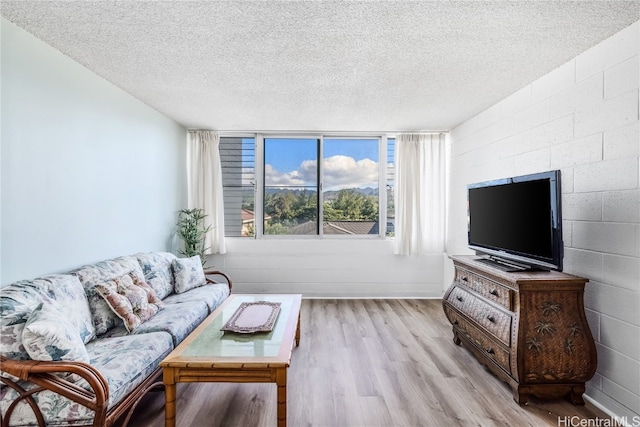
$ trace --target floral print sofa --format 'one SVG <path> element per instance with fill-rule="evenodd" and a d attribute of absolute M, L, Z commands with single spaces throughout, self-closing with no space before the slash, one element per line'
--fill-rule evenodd
<path fill-rule="evenodd" d="M 203 272 L 199 257 L 178 258 L 169 253 L 153 252 L 121 257 L 78 268 L 65 274 L 55 274 L 35 279 L 16 282 L 0 289 L 0 415 L 3 426 L 75 426 L 80 425 L 109 426 L 124 415 L 125 426 L 136 405 L 146 392 L 161 385 L 159 362 L 229 296 L 232 283 L 225 274 L 219 271 Z M 227 283 L 218 283 L 210 278 L 214 275 L 222 276 Z"/>

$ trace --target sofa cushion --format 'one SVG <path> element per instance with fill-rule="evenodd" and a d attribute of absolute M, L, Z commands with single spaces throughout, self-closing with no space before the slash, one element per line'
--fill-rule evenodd
<path fill-rule="evenodd" d="M 138 253 L 135 256 L 139 263 L 144 274 L 144 279 L 155 291 L 159 298 L 163 299 L 172 293 L 174 288 L 172 269 L 172 263 L 176 256 L 167 252 L 152 252 L 150 253 Z"/>
<path fill-rule="evenodd" d="M 55 302 L 58 309 L 63 312 L 72 325 L 76 328 L 84 344 L 96 337 L 96 331 L 93 322 L 87 297 L 83 287 L 77 276 L 69 275 L 51 275 L 44 278 L 49 281 Z"/>
<path fill-rule="evenodd" d="M 174 346 L 176 346 L 206 318 L 208 314 L 208 309 L 206 303 L 199 301 L 176 304 L 165 304 L 165 308 L 152 318 L 138 327 L 133 333 L 136 334 L 146 334 L 144 333 L 163 331 L 169 333 L 173 339 Z"/>
<path fill-rule="evenodd" d="M 175 285 L 174 286 L 176 293 L 182 293 L 203 285 L 206 283 L 204 271 L 201 262 L 201 257 L 197 255 L 189 258 L 178 258 L 174 259 L 172 265 L 174 281 Z"/>
<path fill-rule="evenodd" d="M 156 332 L 152 333 L 107 338 L 101 337 L 88 344 L 87 349 L 92 365 L 101 372 L 109 384 L 109 407 L 119 402 L 142 382 L 157 368 L 159 364 L 174 348 L 171 336 L 165 332 Z"/>
<path fill-rule="evenodd" d="M 49 301 L 40 304 L 32 313 L 26 323 L 23 331 L 22 338 L 25 349 L 33 360 L 52 361 L 80 361 L 88 363 L 89 359 L 84 343 L 78 330 L 69 320 L 66 314 L 60 311 L 53 301 Z"/>
<path fill-rule="evenodd" d="M 127 256 L 123 256 L 119 257 L 113 259 L 113 261 L 119 264 L 134 277 L 144 280 L 144 273 L 136 257 L 132 255 Z"/>
<path fill-rule="evenodd" d="M 164 299 L 164 304 L 174 304 L 197 301 L 202 301 L 207 304 L 209 312 L 214 311 L 229 295 L 229 288 L 227 284 L 223 283 L 207 283 L 206 285 L 193 289 L 187 292 L 173 294 Z"/>
<path fill-rule="evenodd" d="M 116 315 L 122 319 L 127 330 L 130 332 L 155 315 L 159 311 L 159 306 L 149 301 L 158 299 L 154 292 L 152 297 L 146 288 L 139 286 L 134 281 L 131 275 L 128 274 L 102 283 L 96 284 L 96 289 Z"/>

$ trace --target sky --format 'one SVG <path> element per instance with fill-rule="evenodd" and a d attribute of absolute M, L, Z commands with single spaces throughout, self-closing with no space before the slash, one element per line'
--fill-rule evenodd
<path fill-rule="evenodd" d="M 343 188 L 362 188 L 367 187 L 378 188 L 378 139 L 351 139 L 325 138 L 323 144 L 323 187 L 325 191 Z M 293 139 L 265 138 L 265 185 L 270 186 L 299 185 L 310 185 L 315 187 L 317 179 L 317 139 Z"/>

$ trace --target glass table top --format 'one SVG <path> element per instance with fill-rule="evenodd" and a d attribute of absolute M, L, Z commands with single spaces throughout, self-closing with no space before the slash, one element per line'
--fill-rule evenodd
<path fill-rule="evenodd" d="M 279 356 L 287 327 L 291 320 L 292 311 L 296 306 L 299 310 L 301 295 L 248 295 L 236 294 L 229 298 L 215 316 L 211 315 L 200 325 L 196 331 L 181 343 L 167 359 L 171 359 L 174 356 L 181 359 L 188 358 L 268 358 Z M 274 327 L 270 332 L 243 333 L 228 332 L 220 330 L 240 306 L 244 302 L 256 302 L 259 301 L 280 302 L 280 309 Z M 293 321 L 297 322 L 298 316 L 296 315 Z"/>

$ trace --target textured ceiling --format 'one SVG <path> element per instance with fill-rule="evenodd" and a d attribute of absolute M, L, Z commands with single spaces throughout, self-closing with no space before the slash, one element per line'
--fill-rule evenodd
<path fill-rule="evenodd" d="M 640 19 L 639 1 L 425 1 L 403 2 L 377 1 L 351 2 L 340 1 L 290 2 L 260 1 L 1 1 L 1 15 L 149 105 L 187 127 L 223 130 L 314 130 L 339 131 L 448 130 L 634 22 Z"/>

